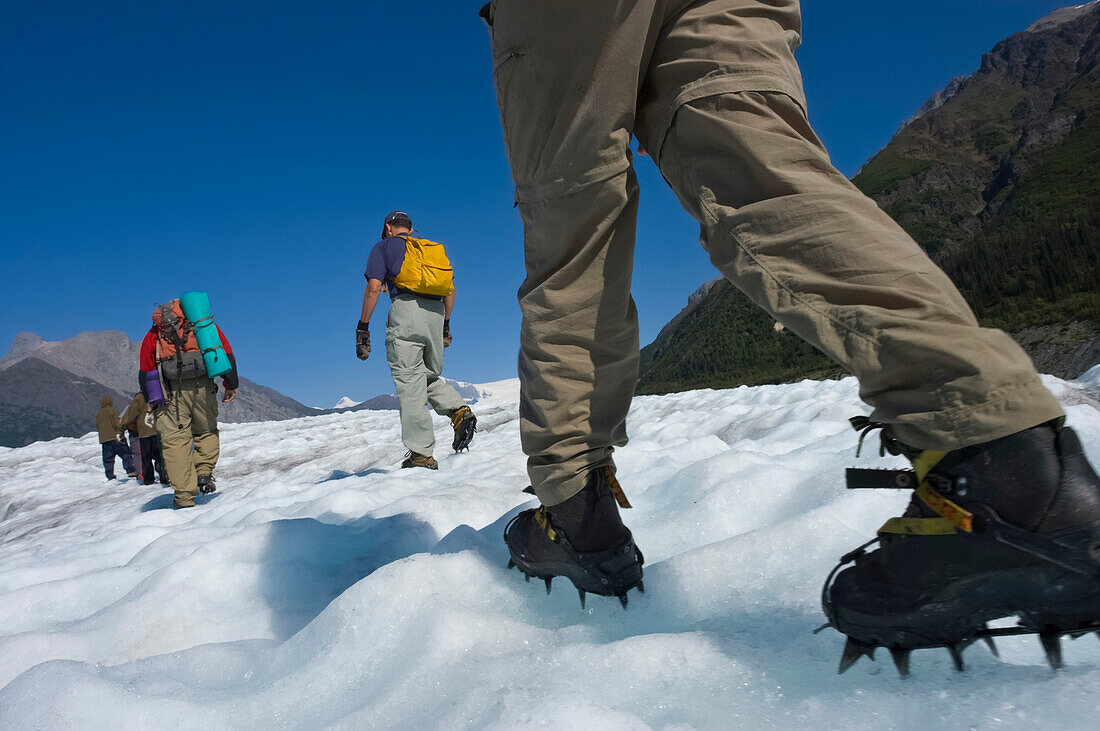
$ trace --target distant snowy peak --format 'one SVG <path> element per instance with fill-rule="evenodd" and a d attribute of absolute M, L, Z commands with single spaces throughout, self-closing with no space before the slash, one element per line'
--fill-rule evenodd
<path fill-rule="evenodd" d="M 352 408 L 364 402 L 352 400 L 349 396 L 344 396 L 332 406 L 332 409 L 339 409 Z"/>

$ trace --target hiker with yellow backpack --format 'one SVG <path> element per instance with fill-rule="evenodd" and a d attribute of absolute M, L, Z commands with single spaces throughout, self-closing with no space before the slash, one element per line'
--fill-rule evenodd
<path fill-rule="evenodd" d="M 356 330 L 356 355 L 361 360 L 367 360 L 371 350 L 368 324 L 384 286 L 392 298 L 386 328 L 386 353 L 399 400 L 402 441 L 408 452 L 401 468 L 419 467 L 437 470 L 438 464 L 433 455 L 435 439 L 431 416 L 425 407 L 426 402 L 439 414 L 450 418 L 454 434 L 452 448 L 457 452 L 468 448 L 476 428 L 476 417 L 455 389 L 441 379 L 445 349 L 452 342 L 449 323 L 455 297 L 452 268 L 442 244 L 413 236 L 411 217 L 403 211 L 393 211 L 385 217 L 381 241 L 374 246 L 369 256 L 364 276 L 367 280 L 360 320 Z"/>

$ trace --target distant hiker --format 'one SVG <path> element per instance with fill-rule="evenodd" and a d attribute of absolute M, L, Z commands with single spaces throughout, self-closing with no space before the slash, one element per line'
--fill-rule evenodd
<path fill-rule="evenodd" d="M 411 218 L 405 212 L 393 211 L 384 218 L 382 240 L 372 248 L 365 271 L 367 282 L 360 318 L 356 331 L 356 355 L 365 361 L 371 352 L 368 325 L 383 287 L 388 289 L 391 300 L 386 332 L 386 353 L 399 400 L 402 440 L 408 452 L 402 468 L 418 467 L 437 469 L 438 465 L 433 456 L 435 437 L 431 418 L 424 404 L 429 404 L 437 413 L 450 418 L 454 434 L 452 447 L 456 452 L 468 448 L 476 428 L 476 417 L 455 389 L 440 378 L 444 361 L 444 348 L 451 344 L 450 319 L 455 297 L 451 267 L 441 244 L 413 237 Z"/>
<path fill-rule="evenodd" d="M 133 398 L 120 419 L 120 424 L 130 432 L 131 436 L 130 442 L 132 450 L 137 454 L 141 467 L 140 473 L 144 484 L 149 485 L 155 483 L 154 466 L 163 486 L 169 483 L 155 422 L 151 417 L 150 411 L 144 395 L 139 392 Z"/>
<path fill-rule="evenodd" d="M 213 472 L 218 460 L 220 446 L 217 422 L 218 410 L 217 383 L 207 375 L 202 353 L 197 343 L 193 326 L 184 315 L 178 299 L 156 307 L 153 314 L 153 325 L 143 340 L 140 352 L 139 378 L 143 396 L 149 399 L 148 382 L 151 372 L 162 385 L 165 401 L 155 408 L 154 415 L 168 477 L 175 494 L 173 505 L 176 509 L 194 506 L 194 499 L 200 493 L 213 493 L 216 489 Z M 232 401 L 239 384 L 235 358 L 225 334 L 215 325 L 221 343 L 233 368 L 222 376 L 223 402 Z"/>
<path fill-rule="evenodd" d="M 701 229 L 701 241 L 721 273 L 778 321 L 859 377 L 861 396 L 875 412 L 852 423 L 864 431 L 881 427 L 882 449 L 912 459 L 914 471 L 877 471 L 852 477 L 858 487 L 916 487 L 907 512 L 879 529 L 880 549 L 853 551 L 823 596 L 830 624 L 850 638 L 841 670 L 878 645 L 890 647 L 901 669 L 913 647 L 961 646 L 982 636 L 985 621 L 1019 613 L 1027 631 L 1039 631 L 1055 665 L 1058 635 L 1100 623 L 1100 484 L 1057 400 L 1043 386 L 1028 356 L 1005 332 L 981 327 L 954 285 L 905 231 L 835 169 L 810 125 L 794 50 L 800 42 L 801 20 L 798 0 L 631 1 L 558 0 L 549 3 L 495 0 L 480 11 L 488 25 L 502 126 L 523 228 L 527 277 L 518 294 L 523 318 L 519 361 L 521 441 L 539 508 L 520 513 L 505 531 L 512 560 L 524 573 L 546 579 L 566 575 L 580 590 L 625 598 L 629 589 L 642 586 L 642 557 L 618 512 L 629 505 L 616 478 L 612 450 L 627 443 L 626 417 L 639 375 L 638 329 L 631 279 L 639 197 L 629 144 L 636 137 Z"/>
<path fill-rule="evenodd" d="M 115 472 L 114 468 L 116 456 L 121 457 L 124 469 L 129 477 L 137 477 L 134 465 L 131 450 L 123 439 L 119 425 L 119 415 L 113 404 L 113 399 L 109 396 L 102 396 L 100 403 L 100 408 L 96 415 L 96 425 L 101 445 L 102 460 L 106 478 L 110 480 L 115 480 Z"/>

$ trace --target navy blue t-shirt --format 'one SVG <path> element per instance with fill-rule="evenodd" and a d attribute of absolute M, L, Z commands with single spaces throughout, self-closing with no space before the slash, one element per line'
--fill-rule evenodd
<path fill-rule="evenodd" d="M 364 276 L 368 279 L 376 279 L 380 281 L 387 287 L 392 299 L 399 292 L 393 285 L 393 281 L 401 269 L 406 251 L 406 243 L 404 238 L 396 236 L 384 239 L 376 244 L 369 255 Z"/>

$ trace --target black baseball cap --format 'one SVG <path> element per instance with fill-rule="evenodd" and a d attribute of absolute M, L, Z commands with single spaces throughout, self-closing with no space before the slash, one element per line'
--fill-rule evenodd
<path fill-rule="evenodd" d="M 404 223 L 411 228 L 412 223 L 411 218 L 408 214 L 400 210 L 395 210 L 386 215 L 383 225 L 399 223 L 399 222 Z"/>

